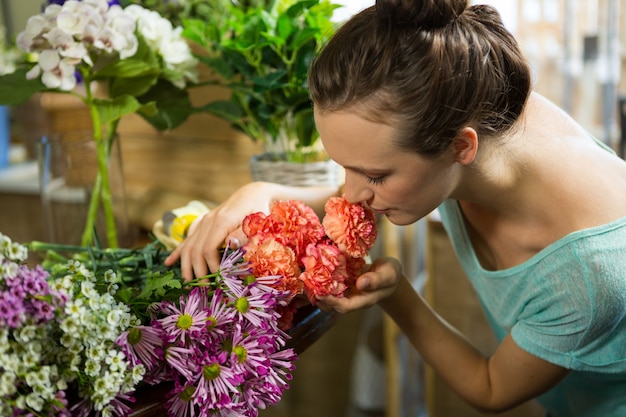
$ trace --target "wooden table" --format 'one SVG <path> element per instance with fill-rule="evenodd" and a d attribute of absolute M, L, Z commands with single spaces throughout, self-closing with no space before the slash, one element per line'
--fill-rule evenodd
<path fill-rule="evenodd" d="M 296 325 L 287 332 L 292 337 L 287 343 L 287 348 L 293 348 L 296 353 L 300 354 L 326 333 L 335 323 L 338 318 L 338 313 L 324 312 L 312 306 L 304 306 L 299 309 L 294 319 Z M 154 386 L 144 386 L 137 390 L 135 395 L 136 403 L 132 407 L 134 411 L 131 417 L 166 417 L 167 413 L 164 407 L 166 395 L 171 388 L 171 384 L 165 383 Z"/>

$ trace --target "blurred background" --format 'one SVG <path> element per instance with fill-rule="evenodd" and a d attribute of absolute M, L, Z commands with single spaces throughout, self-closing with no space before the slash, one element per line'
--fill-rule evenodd
<path fill-rule="evenodd" d="M 301 355 L 291 386 L 280 404 L 262 413 L 265 417 L 424 417 L 449 417 L 482 416 L 460 402 L 421 362 L 391 322 L 376 308 L 343 316 L 323 338 Z M 626 0 L 496 0 L 472 2 L 491 4 L 499 10 L 506 25 L 517 38 L 533 69 L 535 89 L 559 105 L 577 120 L 592 134 L 623 156 L 626 142 L 626 81 L 620 77 L 626 65 Z M 165 206 L 174 207 L 196 197 L 218 202 L 236 187 L 248 181 L 247 172 L 238 175 L 238 167 L 245 171 L 248 156 L 258 150 L 249 140 L 235 136 L 222 121 L 204 116 L 191 119 L 183 128 L 159 136 L 156 141 L 140 120 L 129 118 L 120 125 L 122 132 L 138 133 L 131 141 L 122 140 L 127 191 L 140 226 L 148 230 Z M 415 285 L 444 317 L 454 324 L 487 353 L 495 346 L 477 301 L 455 260 L 444 232 L 435 216 L 408 227 L 396 227 L 383 222 L 379 241 L 373 255 L 386 254 L 402 258 Z M 19 240 L 46 239 L 40 213 L 36 172 L 26 169 L 24 175 L 14 175 L 35 155 L 27 146 L 27 132 L 36 129 L 39 119 L 22 117 L 35 115 L 28 107 L 9 112 L 4 128 L 9 130 L 9 167 L 0 167 L 0 230 Z M 0 0 L 0 19 L 9 42 L 23 29 L 28 18 L 40 10 L 41 0 Z M 344 5 L 336 11 L 335 20 L 340 22 L 374 2 L 370 0 L 343 0 L 335 2 Z M 219 157 L 209 164 L 203 156 L 214 155 L 216 148 L 231 170 L 227 178 L 203 174 L 206 165 L 217 165 Z M 531 402 L 506 415 L 512 417 L 543 417 L 543 411 Z M 186 138 L 173 155 L 170 138 Z M 198 137 L 211 122 L 210 141 Z"/>

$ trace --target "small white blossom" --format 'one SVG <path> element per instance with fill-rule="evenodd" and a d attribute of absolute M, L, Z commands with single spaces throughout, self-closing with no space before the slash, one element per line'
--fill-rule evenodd
<path fill-rule="evenodd" d="M 16 382 L 17 377 L 15 373 L 4 370 L 0 375 L 0 397 L 13 395 L 17 391 L 17 387 Z M 1 415 L 5 414 L 0 414 Z"/>
<path fill-rule="evenodd" d="M 38 412 L 42 410 L 43 408 L 44 402 L 43 398 L 34 392 L 30 392 L 26 397 L 26 403 L 29 407 Z"/>

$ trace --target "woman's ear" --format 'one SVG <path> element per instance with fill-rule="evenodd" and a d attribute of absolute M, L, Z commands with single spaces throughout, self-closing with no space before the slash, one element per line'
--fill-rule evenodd
<path fill-rule="evenodd" d="M 474 161 L 478 148 L 478 134 L 472 127 L 466 127 L 461 129 L 457 135 L 453 140 L 452 146 L 454 154 L 454 161 L 463 165 L 468 165 Z"/>

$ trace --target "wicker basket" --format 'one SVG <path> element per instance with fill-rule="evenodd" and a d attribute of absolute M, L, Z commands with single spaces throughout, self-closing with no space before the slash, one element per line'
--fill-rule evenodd
<path fill-rule="evenodd" d="M 318 186 L 322 185 L 335 186 L 340 186 L 343 182 L 343 170 L 341 166 L 331 160 L 302 163 L 298 163 L 283 161 L 268 160 L 267 154 L 262 154 L 251 157 L 249 165 L 252 179 L 255 181 L 263 181 L 295 186 Z"/>

